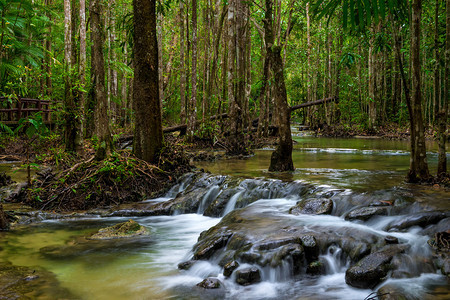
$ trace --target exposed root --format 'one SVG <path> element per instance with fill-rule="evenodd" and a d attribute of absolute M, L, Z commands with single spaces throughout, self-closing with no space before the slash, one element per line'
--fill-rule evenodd
<path fill-rule="evenodd" d="M 123 203 L 143 200 L 147 197 L 154 197 L 163 191 L 175 182 L 177 176 L 189 170 L 188 163 L 183 154 L 175 151 L 162 152 L 159 166 L 150 164 L 133 156 L 129 151 L 122 151 L 114 153 L 103 161 L 96 161 L 92 158 L 78 163 L 56 176 L 51 173 L 43 174 L 34 182 L 29 199 L 16 199 L 16 201 L 25 202 L 29 205 L 40 209 L 61 211 L 80 210 L 117 205 Z"/>

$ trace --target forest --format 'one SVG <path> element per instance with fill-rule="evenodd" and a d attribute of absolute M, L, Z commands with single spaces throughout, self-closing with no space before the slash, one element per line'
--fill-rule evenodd
<path fill-rule="evenodd" d="M 101 288 L 125 291 L 109 299 L 147 295 L 156 299 L 177 298 L 194 285 L 205 290 L 219 289 L 218 294 L 190 289 L 187 297 L 206 299 L 236 299 L 239 290 L 249 299 L 290 299 L 301 292 L 311 298 L 356 299 L 387 299 L 396 293 L 411 299 L 440 297 L 448 292 L 450 228 L 448 153 L 448 114 L 450 71 L 450 0 L 157 0 L 0 0 L 0 243 L 0 279 L 10 283 L 21 277 L 30 282 L 19 288 L 8 284 L 0 296 L 11 297 L 48 295 L 52 298 L 98 299 L 106 295 Z M 157 282 L 180 271 L 186 277 L 169 277 L 176 282 L 146 291 L 132 277 L 119 279 L 121 265 L 127 265 L 126 272 L 146 274 L 141 268 L 150 264 Z M 99 277 L 87 265 L 98 258 L 104 273 L 116 276 L 98 290 L 88 285 L 73 284 L 80 279 L 95 282 Z M 66 271 L 56 261 L 60 259 L 74 267 L 81 259 L 84 269 Z M 25 251 L 19 235 L 38 248 Z M 116 260 L 111 252 L 136 254 Z M 161 265 L 145 260 L 145 255 L 161 261 Z M 286 291 L 276 285 L 294 282 Z M 162 243 L 166 232 L 177 236 Z M 321 290 L 325 283 L 338 294 Z M 47 232 L 55 233 L 55 240 L 44 237 Z M 417 279 L 421 290 L 407 289 L 415 284 Z M 327 281 L 332 274 L 340 278 L 335 282 Z M 37 278 L 51 282 L 50 288 L 41 282 Z"/>

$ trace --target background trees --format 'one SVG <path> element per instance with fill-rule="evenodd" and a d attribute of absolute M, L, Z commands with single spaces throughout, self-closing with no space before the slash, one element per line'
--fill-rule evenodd
<path fill-rule="evenodd" d="M 339 102 L 306 108 L 291 113 L 292 120 L 314 127 L 338 126 L 340 130 L 366 130 L 374 132 L 385 126 L 407 128 L 419 107 L 422 115 L 415 122 L 423 121 L 424 134 L 441 123 L 441 141 L 445 142 L 445 130 L 448 118 L 448 32 L 448 1 L 422 1 L 422 12 L 415 21 L 407 12 L 417 3 L 404 0 L 374 1 L 305 1 L 280 0 L 273 3 L 273 44 L 279 47 L 285 81 L 287 105 L 293 106 L 301 103 L 339 95 Z M 163 125 L 189 124 L 189 134 L 218 141 L 231 153 L 245 153 L 249 145 L 245 142 L 256 124 L 258 136 L 268 135 L 270 125 L 278 126 L 282 123 L 276 100 L 278 94 L 276 75 L 269 59 L 271 55 L 263 22 L 266 9 L 265 1 L 246 2 L 235 0 L 228 2 L 206 0 L 174 3 L 157 2 L 155 8 L 159 16 L 157 37 L 160 47 L 158 63 L 160 104 Z M 96 73 L 94 60 L 100 49 L 94 47 L 94 10 L 88 8 L 83 18 L 83 0 L 6 0 L 1 2 L 0 47 L 0 92 L 12 100 L 21 95 L 51 99 L 58 112 L 71 113 L 71 102 L 64 102 L 66 91 L 74 103 L 74 128 L 87 136 L 96 131 L 92 116 L 97 108 L 94 81 L 84 80 Z M 151 111 L 142 112 L 139 102 L 132 113 L 132 94 L 138 102 L 151 92 L 138 90 L 129 82 L 151 79 L 139 79 L 141 64 L 133 20 L 132 0 L 116 0 L 107 2 L 99 1 L 101 12 L 100 30 L 103 35 L 104 85 L 109 121 L 113 133 L 128 131 Z M 64 39 L 64 3 L 71 9 L 70 18 L 72 37 Z M 68 44 L 73 48 L 70 73 L 64 66 L 64 49 Z M 230 120 L 209 118 L 227 112 Z M 445 155 L 441 154 L 440 173 L 446 166 Z M 425 149 L 418 150 L 416 161 L 420 161 Z M 62 113 L 58 119 L 61 123 L 67 119 Z M 65 90 L 64 78 L 71 84 Z M 326 18 L 321 18 L 329 12 L 335 12 Z M 219 134 L 221 128 L 225 128 L 223 136 Z M 156 143 L 163 139 L 158 135 Z M 250 122 L 259 118 L 257 123 Z"/>

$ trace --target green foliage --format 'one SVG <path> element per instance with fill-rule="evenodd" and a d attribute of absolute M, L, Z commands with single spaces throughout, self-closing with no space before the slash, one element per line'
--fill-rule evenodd
<path fill-rule="evenodd" d="M 330 21 L 331 17 L 339 7 L 342 9 L 342 19 L 344 29 L 350 29 L 353 31 L 365 32 L 372 23 L 377 23 L 381 20 L 384 20 L 388 14 L 390 14 L 401 20 L 408 20 L 408 0 L 318 0 L 313 2 L 312 10 L 316 18 L 319 19 L 325 16 L 328 16 L 328 22 Z"/>

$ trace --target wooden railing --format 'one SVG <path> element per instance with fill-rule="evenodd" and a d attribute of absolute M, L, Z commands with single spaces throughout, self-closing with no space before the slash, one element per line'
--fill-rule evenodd
<path fill-rule="evenodd" d="M 43 122 L 46 124 L 51 124 L 52 122 L 51 115 L 52 109 L 50 109 L 50 100 L 45 100 L 26 98 L 18 98 L 18 100 L 14 100 L 10 101 L 5 97 L 0 97 L 0 120 L 3 124 L 12 125 L 18 124 L 19 120 L 23 118 L 27 117 L 37 112 L 42 112 Z"/>

